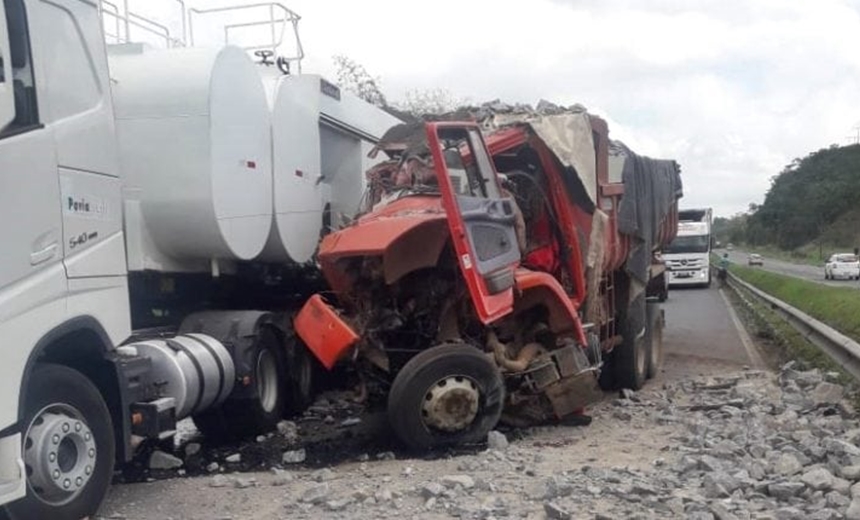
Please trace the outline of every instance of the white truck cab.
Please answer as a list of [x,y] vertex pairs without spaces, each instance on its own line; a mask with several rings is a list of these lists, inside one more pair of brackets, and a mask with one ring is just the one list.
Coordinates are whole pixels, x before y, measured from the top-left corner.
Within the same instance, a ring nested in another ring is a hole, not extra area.
[[[132,440],[163,439],[172,434],[177,420],[189,415],[206,435],[240,436],[269,429],[287,413],[300,408],[312,392],[304,347],[291,337],[289,310],[310,246],[319,236],[324,222],[304,224],[313,237],[273,231],[289,224],[291,213],[322,220],[326,204],[345,210],[360,197],[366,160],[362,155],[397,120],[312,75],[296,75],[296,95],[280,114],[267,101],[261,73],[248,54],[222,44],[213,50],[175,49],[189,39],[162,34],[170,49],[157,52],[133,43],[129,27],[161,27],[103,0],[0,0],[0,477],[0,506],[14,519],[78,520],[94,514],[107,490],[115,463],[131,459]],[[304,148],[317,151],[298,162],[289,157],[279,159],[292,183],[308,183],[306,192],[328,197],[298,207],[273,182],[273,150],[303,136],[304,127],[272,125],[273,118],[292,118],[296,111],[320,139]],[[278,3],[262,3],[267,17],[277,9],[294,28],[299,18]],[[107,50],[105,25],[118,28],[113,35],[124,47]],[[187,31],[192,13],[180,0],[182,28]]]
[[[114,380],[94,381],[83,375],[90,361],[105,362],[103,355],[130,335],[130,319],[122,220],[121,188],[108,71],[98,5],[80,0],[3,0],[0,18],[0,241],[3,245],[0,262],[0,388],[0,504],[37,493],[43,500],[10,510],[16,517],[49,518],[55,506],[74,496],[99,500],[105,491],[100,484],[111,476],[99,473],[114,463],[113,426],[110,415],[91,421],[92,409],[106,409]],[[86,461],[93,439],[99,441],[98,456]],[[44,439],[55,435],[61,441],[55,450]],[[60,392],[78,393],[64,401]],[[67,424],[73,434],[59,436]],[[26,471],[32,475],[28,489]],[[21,447],[26,444],[32,447],[29,453]],[[29,430],[30,441],[22,442]]]
[[677,235],[671,244],[664,249],[663,258],[669,271],[669,286],[710,286],[711,282],[710,264],[712,211],[709,207],[702,209],[685,209],[679,210],[679,219]]

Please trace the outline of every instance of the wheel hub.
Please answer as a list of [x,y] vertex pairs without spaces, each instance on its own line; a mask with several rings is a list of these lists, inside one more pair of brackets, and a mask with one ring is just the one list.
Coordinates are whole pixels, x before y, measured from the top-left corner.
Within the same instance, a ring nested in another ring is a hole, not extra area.
[[29,482],[33,490],[43,501],[57,505],[70,501],[77,496],[90,480],[95,468],[97,453],[94,435],[77,410],[66,405],[48,406],[35,416],[28,429],[25,440],[24,458],[28,474]]
[[439,381],[430,388],[425,395],[422,410],[422,414],[427,425],[446,432],[455,432],[467,428],[474,420],[478,413],[480,395],[476,384],[469,378],[462,376],[452,376]]

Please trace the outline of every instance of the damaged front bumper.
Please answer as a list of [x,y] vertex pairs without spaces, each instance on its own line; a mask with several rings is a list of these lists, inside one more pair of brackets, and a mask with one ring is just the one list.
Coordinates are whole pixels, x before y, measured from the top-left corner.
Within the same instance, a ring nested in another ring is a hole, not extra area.
[[331,370],[334,366],[359,340],[359,336],[343,318],[317,294],[312,296],[304,305],[294,320],[294,330],[308,348],[326,369]]

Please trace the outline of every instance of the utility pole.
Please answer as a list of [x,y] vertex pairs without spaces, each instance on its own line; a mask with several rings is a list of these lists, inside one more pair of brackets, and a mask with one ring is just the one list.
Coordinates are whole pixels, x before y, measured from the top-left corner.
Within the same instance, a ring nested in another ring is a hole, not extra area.
[[848,136],[849,144],[860,144],[860,123],[859,123],[853,127],[852,130],[854,133]]

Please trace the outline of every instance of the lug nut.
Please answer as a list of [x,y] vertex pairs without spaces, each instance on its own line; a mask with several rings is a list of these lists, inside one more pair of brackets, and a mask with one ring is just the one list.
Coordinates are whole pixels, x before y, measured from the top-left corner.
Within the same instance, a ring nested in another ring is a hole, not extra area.
[[80,432],[82,426],[80,422],[77,422],[75,425],[75,430],[76,432]]
[[70,427],[69,423],[64,423],[62,427],[64,433],[65,431],[66,433],[70,431]]
[[90,448],[88,452],[88,454],[90,458],[94,458],[95,456],[95,450],[92,448]]
[[66,489],[67,489],[71,486],[71,482],[69,479],[65,479],[63,483],[63,487]]
[[49,455],[49,461],[51,462],[55,462],[56,460],[56,454],[55,452],[51,452]]
[[77,477],[76,482],[75,480],[76,486],[80,487],[82,485],[83,481],[81,477]]
[[88,432],[84,435],[86,441],[90,441],[91,437],[90,433]]
[[59,444],[60,440],[60,436],[58,434],[54,434],[52,438],[53,443],[55,444]]
[[59,479],[61,475],[59,470],[54,470],[53,475],[54,479],[57,480]]
[[92,467],[91,466],[87,466],[86,465],[85,470],[86,475],[90,475],[92,471]]

